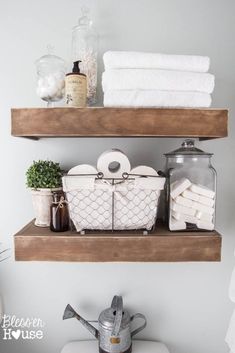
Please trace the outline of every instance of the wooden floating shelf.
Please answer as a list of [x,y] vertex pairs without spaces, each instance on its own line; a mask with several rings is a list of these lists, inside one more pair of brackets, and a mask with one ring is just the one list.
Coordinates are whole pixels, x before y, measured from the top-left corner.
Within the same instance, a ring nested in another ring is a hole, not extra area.
[[181,109],[125,108],[106,108],[98,107],[96,108],[38,108],[12,109],[12,135],[20,137],[34,138],[35,139],[48,137],[180,137],[194,137],[202,139],[220,138],[228,135],[227,131],[228,111],[223,109]]
[[18,261],[55,261],[100,262],[172,262],[195,261],[221,261],[221,237],[219,233],[215,231],[211,232],[169,232],[165,226],[161,224],[157,225],[156,230],[149,235],[143,235],[137,232],[115,233],[100,233],[84,235],[79,235],[70,231],[63,233],[53,233],[47,228],[36,227],[32,221],[15,235],[15,259]]

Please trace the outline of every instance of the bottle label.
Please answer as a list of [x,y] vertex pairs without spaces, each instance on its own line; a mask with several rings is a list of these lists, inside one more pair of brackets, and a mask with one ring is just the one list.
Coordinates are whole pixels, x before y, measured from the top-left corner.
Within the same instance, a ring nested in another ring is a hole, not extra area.
[[86,76],[78,75],[70,75],[66,77],[65,84],[65,93],[66,91],[65,97],[66,101],[66,105],[72,107],[86,107],[87,91],[87,81]]

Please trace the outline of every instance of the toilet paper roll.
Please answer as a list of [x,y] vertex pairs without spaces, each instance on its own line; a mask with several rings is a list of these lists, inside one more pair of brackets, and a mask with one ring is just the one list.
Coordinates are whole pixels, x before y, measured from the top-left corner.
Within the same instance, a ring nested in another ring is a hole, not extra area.
[[97,174],[98,172],[96,168],[94,166],[86,164],[81,164],[72,168],[68,171],[68,175],[77,174],[85,174],[83,175],[90,174]]
[[71,191],[85,189],[90,190],[94,190],[95,186],[95,177],[82,176],[80,177],[70,175],[72,176],[68,177],[67,176],[62,178],[63,190],[65,192],[69,192]]
[[142,176],[146,175],[153,176],[158,176],[158,175],[157,171],[153,168],[148,166],[141,165],[136,167],[132,168],[130,172],[132,174],[144,175]]
[[113,149],[104,152],[100,155],[97,161],[97,168],[98,172],[102,172],[105,178],[122,178],[123,173],[128,172],[126,173],[130,173],[131,167],[129,160],[125,154],[121,151],[117,149]]
[[[159,176],[157,172],[154,168],[147,166],[141,165],[131,169],[130,174],[139,175],[141,176],[139,177],[137,176],[133,176],[135,179],[135,187],[138,187],[143,189],[162,190],[164,187],[165,182],[165,178]],[[146,178],[141,177],[142,176],[149,176]]]

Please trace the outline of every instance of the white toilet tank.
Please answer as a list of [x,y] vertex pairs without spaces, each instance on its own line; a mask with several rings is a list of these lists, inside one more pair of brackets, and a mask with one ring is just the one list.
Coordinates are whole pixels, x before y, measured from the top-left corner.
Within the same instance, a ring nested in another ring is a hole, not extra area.
[[[132,353],[170,353],[166,346],[163,344],[159,342],[149,341],[138,340],[134,340],[132,343],[133,349],[132,348]],[[61,353],[98,353],[98,341],[94,340],[91,340],[87,341],[78,341],[67,343],[62,350]]]

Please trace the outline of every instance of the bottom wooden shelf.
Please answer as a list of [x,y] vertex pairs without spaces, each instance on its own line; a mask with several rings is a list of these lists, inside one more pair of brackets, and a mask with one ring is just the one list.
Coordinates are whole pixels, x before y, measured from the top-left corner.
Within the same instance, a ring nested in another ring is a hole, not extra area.
[[61,233],[53,233],[47,228],[35,227],[33,220],[15,235],[15,257],[16,261],[49,261],[92,262],[167,262],[200,261],[221,261],[221,244],[222,240],[219,232],[169,232],[163,224],[158,224],[155,231],[149,235],[145,236],[137,232],[113,233],[91,233],[85,236],[70,232]]

